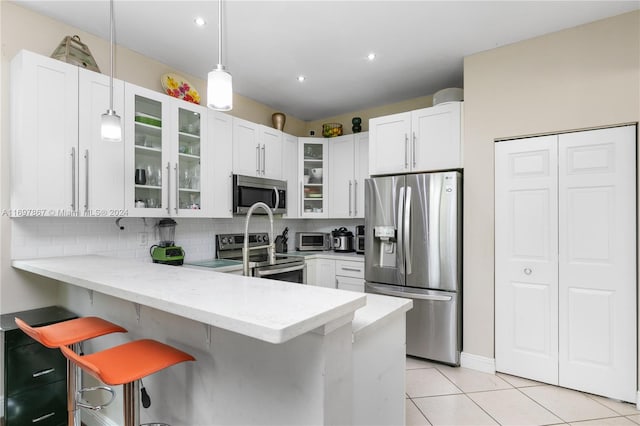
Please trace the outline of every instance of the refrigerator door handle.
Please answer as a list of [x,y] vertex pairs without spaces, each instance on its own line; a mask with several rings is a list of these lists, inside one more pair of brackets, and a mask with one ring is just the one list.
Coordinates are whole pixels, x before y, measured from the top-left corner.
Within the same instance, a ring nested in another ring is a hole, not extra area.
[[410,239],[411,233],[410,229],[411,211],[411,197],[412,189],[409,185],[406,190],[404,213],[403,222],[404,220],[403,231],[403,235],[404,255],[406,259],[406,272],[405,270],[406,275],[410,275],[412,272],[412,257]]
[[386,286],[383,287],[368,283],[366,285],[377,293],[390,296],[400,297],[420,300],[437,301],[451,301],[453,297],[449,296],[433,295],[417,293],[411,293],[404,291],[398,291],[390,289]]
[[399,269],[401,274],[405,274],[404,261],[404,256],[405,256],[403,248],[403,229],[404,207],[404,200],[405,188],[404,186],[400,188],[398,199],[397,221],[398,225],[397,242],[396,241],[398,256],[399,254],[399,262],[401,266]]

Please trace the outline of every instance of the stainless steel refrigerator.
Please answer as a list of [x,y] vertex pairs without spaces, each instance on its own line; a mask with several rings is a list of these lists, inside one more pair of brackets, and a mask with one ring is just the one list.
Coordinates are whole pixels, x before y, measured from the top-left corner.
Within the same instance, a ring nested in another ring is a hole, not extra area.
[[413,300],[413,309],[407,312],[406,337],[406,354],[459,366],[462,337],[461,326],[462,291],[461,264],[462,174],[458,171],[445,172],[401,175],[372,178],[365,181],[365,292],[409,298]]

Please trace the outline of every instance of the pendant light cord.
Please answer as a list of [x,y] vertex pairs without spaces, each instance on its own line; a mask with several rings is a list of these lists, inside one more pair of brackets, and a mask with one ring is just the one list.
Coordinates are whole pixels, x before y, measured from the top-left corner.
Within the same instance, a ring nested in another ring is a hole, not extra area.
[[222,0],[219,0],[219,10],[218,37],[218,65],[221,66],[222,62],[222,8]]
[[114,13],[114,0],[110,0],[110,101],[109,105],[110,111],[113,111],[113,85],[114,63],[114,45],[113,41],[114,25],[114,21],[113,17]]

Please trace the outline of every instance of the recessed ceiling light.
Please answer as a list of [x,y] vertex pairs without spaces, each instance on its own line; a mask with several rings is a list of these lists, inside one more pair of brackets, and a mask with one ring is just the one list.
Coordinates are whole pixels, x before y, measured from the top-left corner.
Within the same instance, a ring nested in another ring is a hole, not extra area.
[[376,54],[374,53],[370,53],[367,55],[367,59],[370,61],[372,61],[376,58]]
[[302,75],[301,75],[297,77],[297,80],[300,82],[304,82],[306,79],[306,77]]
[[195,20],[194,21],[195,25],[200,26],[200,27],[205,25],[206,23],[206,21],[201,17],[197,17],[193,19]]

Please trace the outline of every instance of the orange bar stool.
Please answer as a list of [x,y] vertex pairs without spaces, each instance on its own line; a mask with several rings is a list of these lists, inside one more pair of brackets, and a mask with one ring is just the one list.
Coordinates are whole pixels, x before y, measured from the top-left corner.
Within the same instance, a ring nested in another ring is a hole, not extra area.
[[[84,341],[117,332],[128,332],[124,328],[98,317],[83,317],[39,327],[32,327],[16,316],[15,322],[19,328],[29,336],[46,347],[55,348],[70,346],[74,351],[79,352],[80,344]],[[81,422],[79,412],[76,407],[81,406],[96,409],[102,408],[102,406],[96,407],[81,403],[76,401],[76,393],[100,389],[109,391],[113,395],[113,390],[103,387],[82,389],[78,391],[80,379],[80,370],[68,360],[67,363],[67,398],[68,426],[80,426]]]
[[176,364],[187,361],[195,361],[194,357],[169,345],[150,339],[144,339],[130,342],[95,353],[82,356],[63,346],[59,348],[67,358],[91,375],[110,386],[123,385],[123,396],[124,426],[138,426],[139,422],[137,384],[140,379]]

